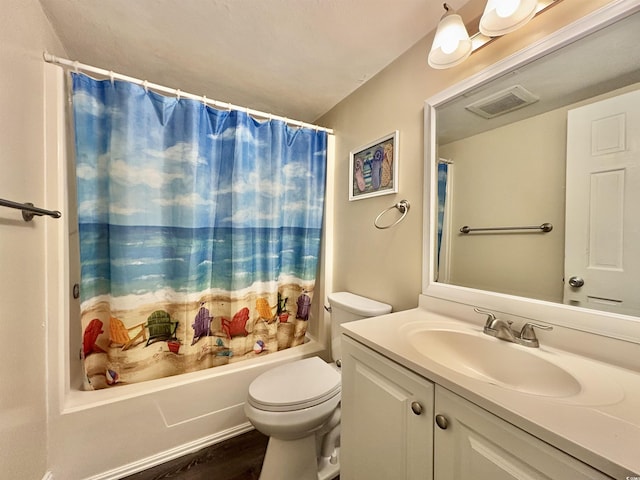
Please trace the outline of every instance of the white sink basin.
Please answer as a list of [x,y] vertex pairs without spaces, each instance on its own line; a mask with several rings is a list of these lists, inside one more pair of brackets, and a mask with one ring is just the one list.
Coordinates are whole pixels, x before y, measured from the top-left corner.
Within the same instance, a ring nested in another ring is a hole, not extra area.
[[407,332],[407,340],[414,349],[427,358],[457,372],[495,385],[529,394],[551,397],[567,397],[577,395],[582,390],[581,385],[576,378],[561,367],[543,358],[536,349],[530,349],[497,339],[479,332],[438,329],[422,329]]

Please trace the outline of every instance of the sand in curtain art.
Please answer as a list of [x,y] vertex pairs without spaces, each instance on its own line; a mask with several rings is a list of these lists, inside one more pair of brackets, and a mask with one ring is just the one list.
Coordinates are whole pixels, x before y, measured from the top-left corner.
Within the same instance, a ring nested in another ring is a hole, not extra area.
[[[163,302],[140,305],[131,309],[114,310],[108,302],[97,302],[84,310],[81,318],[84,326],[83,347],[85,371],[90,388],[97,389],[196,371],[268,354],[304,343],[312,292],[297,283],[281,286],[281,291],[275,295],[250,293],[240,297],[218,293],[211,293],[189,303],[172,303],[169,298]],[[232,316],[225,315],[229,311],[237,312]]]

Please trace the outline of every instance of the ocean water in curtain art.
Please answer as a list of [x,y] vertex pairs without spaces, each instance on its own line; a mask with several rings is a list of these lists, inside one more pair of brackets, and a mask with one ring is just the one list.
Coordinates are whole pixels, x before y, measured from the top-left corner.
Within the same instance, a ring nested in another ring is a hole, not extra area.
[[279,121],[258,121],[241,112],[216,110],[197,101],[163,96],[128,82],[98,80],[76,73],[72,74],[81,273],[81,313],[83,357],[87,389],[114,387],[203,369],[269,354],[304,342],[314,290],[321,240],[326,170],[326,133],[310,129],[292,128]]

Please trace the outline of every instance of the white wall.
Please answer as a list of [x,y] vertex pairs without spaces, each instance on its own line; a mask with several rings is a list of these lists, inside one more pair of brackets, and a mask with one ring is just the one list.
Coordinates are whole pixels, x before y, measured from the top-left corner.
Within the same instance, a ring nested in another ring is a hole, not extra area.
[[[56,220],[47,218],[36,218],[28,224],[23,221],[20,211],[0,208],[0,310],[3,344],[0,354],[0,476],[9,479],[41,479],[46,471],[46,404],[45,321],[45,225]],[[44,205],[43,70],[42,54],[45,50],[63,55],[63,49],[50,27],[37,0],[0,0],[0,126],[0,197],[17,202],[30,202],[45,208],[57,209],[57,205]]]

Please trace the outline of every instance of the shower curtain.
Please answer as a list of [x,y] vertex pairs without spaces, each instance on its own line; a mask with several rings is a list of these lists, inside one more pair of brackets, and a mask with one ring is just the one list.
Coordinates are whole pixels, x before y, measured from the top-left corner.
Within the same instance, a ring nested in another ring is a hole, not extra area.
[[449,164],[447,161],[439,160],[437,167],[438,178],[437,183],[438,208],[437,215],[437,243],[435,277],[435,281],[447,282],[449,277],[448,260],[448,248],[447,233],[449,226],[447,221],[449,216],[450,204],[448,197],[450,186]]
[[320,246],[326,170],[326,132],[288,126],[279,120],[260,122],[240,111],[220,111],[195,100],[166,97],[129,82],[93,79],[83,74],[72,73],[73,104],[76,150],[76,174],[81,270],[82,353],[87,389],[104,388],[190,372],[275,352],[304,342],[313,294]]

